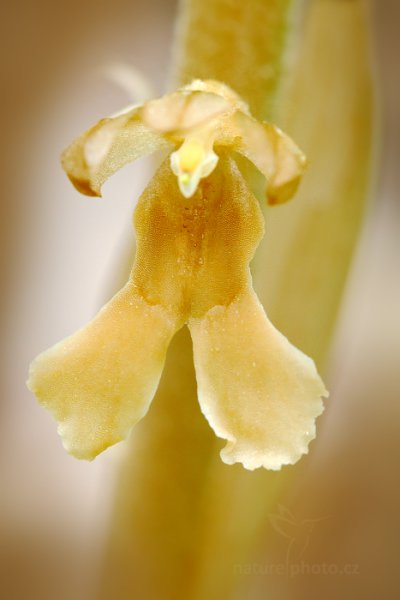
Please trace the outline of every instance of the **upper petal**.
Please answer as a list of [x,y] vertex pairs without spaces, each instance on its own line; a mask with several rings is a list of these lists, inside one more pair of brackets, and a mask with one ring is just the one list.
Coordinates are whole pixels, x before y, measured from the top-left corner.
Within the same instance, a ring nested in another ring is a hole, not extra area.
[[183,134],[196,128],[208,123],[219,116],[233,110],[232,103],[222,96],[217,94],[204,91],[194,90],[193,91],[188,88],[184,88],[175,92],[145,103],[141,109],[141,115],[144,123],[156,132],[173,134],[178,133]]
[[275,204],[285,202],[291,198],[295,192],[306,167],[306,158],[290,137],[285,134],[277,127],[269,123],[259,122],[249,115],[241,111],[237,111],[220,130],[216,141],[225,145],[231,145],[232,149],[242,154],[252,162],[266,178],[268,186],[267,191],[267,199],[270,204]]
[[64,152],[61,159],[63,168],[74,185],[81,193],[91,196],[100,196],[102,186],[107,179],[126,164],[164,147],[169,147],[170,143],[142,122],[140,116],[140,105],[112,117],[104,118],[74,141]]

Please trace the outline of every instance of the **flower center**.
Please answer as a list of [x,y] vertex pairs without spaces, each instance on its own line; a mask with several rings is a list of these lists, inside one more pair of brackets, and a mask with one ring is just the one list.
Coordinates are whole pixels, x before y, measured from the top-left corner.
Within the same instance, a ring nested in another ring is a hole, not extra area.
[[178,179],[178,184],[182,195],[186,198],[190,198],[195,192],[201,179],[207,177],[215,168],[218,161],[218,157],[213,150],[210,138],[204,141],[192,137],[188,137],[177,151],[172,153],[170,159],[171,169]]

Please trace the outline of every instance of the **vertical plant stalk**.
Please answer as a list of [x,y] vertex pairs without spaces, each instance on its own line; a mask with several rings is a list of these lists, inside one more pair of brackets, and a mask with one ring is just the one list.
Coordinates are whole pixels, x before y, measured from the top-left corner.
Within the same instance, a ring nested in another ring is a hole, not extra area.
[[247,2],[238,2],[234,0],[219,0],[202,2],[201,0],[181,0],[176,35],[175,77],[178,83],[183,84],[195,78],[205,79],[210,78],[222,81],[231,87],[249,104],[251,112],[257,118],[271,118],[278,100],[278,96],[289,53],[291,37],[294,33],[294,26],[298,12],[303,4],[303,0],[251,0]]
[[[282,75],[286,70],[291,28],[299,2],[254,0],[242,4],[232,0],[182,0],[178,30],[177,79],[183,83],[195,77],[220,79],[238,91],[249,103],[255,115],[274,119],[304,148],[310,160],[309,172],[294,203],[266,211],[266,237],[258,250],[253,266],[254,284],[272,320],[297,345],[323,365],[364,208],[371,160],[372,120],[372,95],[367,28],[362,1],[316,0],[310,3],[290,86]],[[218,458],[222,442],[215,439],[198,407],[190,338],[186,329],[178,333],[171,346],[158,392],[147,418],[135,428],[121,475],[100,597],[105,599],[143,597],[156,600],[196,600],[230,598],[242,587],[244,599],[249,582],[236,567],[251,561],[266,518],[288,478],[295,475],[292,467],[278,474],[264,471],[246,472],[240,465],[226,466]]]
[[261,244],[253,266],[257,286],[273,321],[322,368],[325,362],[348,271],[365,210],[373,165],[374,103],[368,19],[364,1],[314,0],[310,6],[297,66],[293,71],[293,80],[277,114],[278,123],[299,143],[310,163],[293,203],[266,212],[267,233]]

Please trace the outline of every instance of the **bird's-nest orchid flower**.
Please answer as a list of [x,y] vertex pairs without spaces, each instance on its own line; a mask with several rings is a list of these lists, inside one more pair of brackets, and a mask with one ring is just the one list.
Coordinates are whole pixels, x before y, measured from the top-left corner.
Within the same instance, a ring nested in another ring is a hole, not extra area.
[[79,138],[63,153],[62,164],[78,191],[97,197],[105,180],[125,164],[163,147],[170,153],[139,200],[134,217],[137,239],[136,257],[129,281],[87,326],[38,356],[32,363],[28,386],[59,423],[59,432],[68,451],[78,458],[90,459],[127,436],[133,425],[145,415],[156,391],[171,337],[186,323],[191,331],[200,407],[216,434],[228,442],[220,455],[227,464],[241,462],[248,470],[263,466],[272,470],[297,461],[315,435],[315,418],[323,411],[321,397],[327,394],[313,362],[272,326],[252,288],[249,263],[263,234],[263,218],[257,202],[236,165],[233,152],[238,152],[254,163],[267,181],[267,199],[273,204],[287,201],[297,188],[306,159],[290,138],[272,125],[254,120],[245,104],[230,88],[218,82],[197,80],[173,93],[102,120]]

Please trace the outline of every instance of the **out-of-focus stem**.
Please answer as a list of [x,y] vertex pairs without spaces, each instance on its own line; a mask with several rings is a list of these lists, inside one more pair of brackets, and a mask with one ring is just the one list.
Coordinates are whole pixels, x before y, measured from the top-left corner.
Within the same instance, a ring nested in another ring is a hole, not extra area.
[[[253,266],[255,285],[273,322],[297,345],[322,364],[328,348],[333,325],[363,213],[371,154],[372,95],[367,27],[362,1],[315,0],[309,3],[291,85],[282,87],[289,42],[289,27],[299,3],[268,0],[182,0],[178,34],[177,63],[180,82],[196,77],[221,79],[238,91],[250,104],[255,115],[276,120],[306,152],[310,160],[309,172],[295,201],[266,211],[266,238],[258,250]],[[289,466],[282,473],[246,472],[240,465],[226,466],[220,460],[218,451],[224,444],[213,436],[198,408],[190,338],[183,330],[172,343],[160,387],[148,416],[136,427],[121,475],[111,539],[101,597],[105,599],[145,598],[151,600],[216,600],[235,597],[245,598],[249,580],[239,566],[252,560],[267,515],[273,508],[282,486],[300,470]]]
[[177,42],[175,72],[178,83],[186,83],[195,78],[207,79],[212,78],[225,82],[248,102],[253,115],[259,118],[271,117],[275,109],[279,92],[289,56],[290,42],[298,12],[303,4],[303,0],[252,0],[245,2],[234,0],[181,0],[179,17],[177,23]]
[[374,125],[374,105],[368,20],[364,0],[345,2],[334,0],[315,0],[311,4],[305,27],[298,63],[294,70],[292,83],[277,114],[278,124],[295,139],[308,158],[309,165],[295,200],[291,203],[266,212],[267,231],[253,265],[257,288],[275,325],[323,367],[352,257],[366,205],[372,169]]

